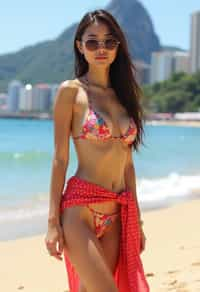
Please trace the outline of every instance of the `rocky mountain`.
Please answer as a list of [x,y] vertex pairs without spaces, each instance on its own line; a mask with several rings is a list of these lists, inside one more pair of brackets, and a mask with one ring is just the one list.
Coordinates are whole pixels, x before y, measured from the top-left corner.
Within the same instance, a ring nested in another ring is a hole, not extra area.
[[137,59],[145,61],[146,63],[150,63],[150,59],[152,51],[160,50],[160,43],[158,38],[156,34],[150,17],[147,11],[139,1],[135,0],[112,0],[110,4],[105,8],[114,15],[120,24],[127,37],[129,46],[133,59]]
[[[63,32],[54,40],[45,41],[34,45],[25,47],[17,52],[3,55],[0,56],[0,92],[7,89],[8,82],[13,79],[18,79],[25,83],[30,83],[34,84],[40,82],[48,82],[50,83],[57,82],[73,77],[73,39],[77,24],[73,24]],[[159,40],[156,34],[149,14],[140,2],[136,0],[112,0],[105,9],[112,13],[120,24],[127,37],[130,51],[133,59],[142,60],[149,63],[152,51],[159,50],[161,48]]]

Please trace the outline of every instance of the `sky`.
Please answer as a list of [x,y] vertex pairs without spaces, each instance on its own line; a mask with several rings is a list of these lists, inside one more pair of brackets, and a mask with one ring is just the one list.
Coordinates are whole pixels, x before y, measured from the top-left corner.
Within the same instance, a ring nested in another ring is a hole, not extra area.
[[[15,52],[24,47],[29,45],[33,45],[38,42],[53,39],[60,35],[64,30],[74,22],[78,22],[81,18],[88,10],[92,10],[98,8],[105,8],[106,6],[111,0],[76,0],[72,1],[60,0],[55,1],[39,0],[22,0],[18,1],[8,0],[6,1],[0,0],[0,55],[6,53]],[[157,0],[139,0],[147,10],[152,20],[155,31],[160,39],[162,45],[173,45],[188,50],[190,46],[190,39],[189,35],[190,31],[190,19],[191,13],[200,9],[200,0],[169,0],[165,1]]]

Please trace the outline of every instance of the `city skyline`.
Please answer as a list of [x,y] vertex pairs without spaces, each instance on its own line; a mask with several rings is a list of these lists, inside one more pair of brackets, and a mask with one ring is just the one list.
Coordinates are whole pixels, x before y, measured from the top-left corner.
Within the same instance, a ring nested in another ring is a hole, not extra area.
[[[10,1],[5,2],[1,4],[2,13],[1,18],[3,24],[0,28],[1,45],[0,50],[0,55],[17,51],[26,46],[33,45],[38,42],[56,38],[59,34],[73,23],[79,21],[83,14],[90,10],[98,8],[105,8],[110,1],[108,0],[95,0],[95,4],[93,0],[84,1],[78,0],[66,5],[64,1],[60,0],[51,4],[45,0],[37,4],[38,0],[29,2],[29,6],[24,0],[21,0],[20,6],[16,3],[9,3]],[[168,45],[180,47],[188,51],[190,47],[190,39],[189,35],[190,25],[190,17],[193,12],[200,10],[199,1],[195,0],[188,1],[184,0],[179,7],[178,13],[171,13],[174,8],[174,2],[170,0],[166,2],[160,3],[156,1],[146,0],[141,0],[141,2],[148,12],[152,20],[155,31],[160,39],[162,45]]]
[[[172,74],[176,72],[194,73],[199,70],[200,62],[199,56],[200,42],[200,10],[192,11],[190,16],[189,35],[190,42],[188,51],[184,52],[176,50],[169,50],[155,51],[152,54],[150,65],[146,64],[140,60],[136,60],[137,76],[138,81],[142,84],[149,83],[153,84],[153,83],[169,79]],[[29,110],[36,108],[42,110],[51,108],[53,96],[56,92],[58,84],[44,83],[41,79],[41,83],[33,84],[22,84],[22,81],[13,80],[8,85],[8,90],[7,94],[1,93],[1,104],[5,109],[6,98],[7,100],[8,109],[12,112],[20,109]],[[51,95],[51,86],[54,93]],[[37,96],[38,102],[36,99]]]

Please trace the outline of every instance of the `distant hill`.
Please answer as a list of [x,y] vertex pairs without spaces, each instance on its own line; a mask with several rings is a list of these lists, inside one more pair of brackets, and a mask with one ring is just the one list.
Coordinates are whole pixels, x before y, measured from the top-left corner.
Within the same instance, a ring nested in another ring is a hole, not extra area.
[[[78,24],[73,24],[63,32],[54,40],[44,41],[31,46],[28,46],[14,53],[5,54],[0,56],[0,91],[6,91],[8,82],[13,79],[18,79],[25,83],[30,83],[34,84],[40,82],[55,83],[73,77],[73,38]],[[160,50],[160,43],[158,38],[154,31],[153,25],[151,19],[146,10],[140,2],[136,0],[112,0],[109,5],[105,8],[114,15],[120,24],[127,37],[131,54],[134,59],[142,60],[149,63],[152,51],[156,51]]]

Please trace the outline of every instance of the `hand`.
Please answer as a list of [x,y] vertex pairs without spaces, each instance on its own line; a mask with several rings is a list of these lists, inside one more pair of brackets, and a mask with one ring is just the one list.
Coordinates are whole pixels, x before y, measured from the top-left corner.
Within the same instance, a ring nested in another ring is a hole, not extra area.
[[146,238],[142,227],[140,225],[140,253],[142,253],[144,251],[146,243]]
[[61,255],[63,251],[64,247],[64,239],[62,227],[58,224],[54,225],[49,225],[47,234],[45,238],[45,244],[50,256],[52,256],[59,260],[62,260],[62,256]]

